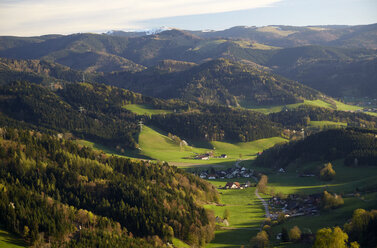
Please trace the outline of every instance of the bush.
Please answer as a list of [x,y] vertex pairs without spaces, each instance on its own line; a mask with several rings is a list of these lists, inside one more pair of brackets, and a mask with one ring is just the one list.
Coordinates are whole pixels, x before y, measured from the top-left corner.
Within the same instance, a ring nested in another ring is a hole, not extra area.
[[298,226],[294,226],[291,230],[290,228],[289,235],[290,242],[291,241],[296,242],[300,240],[301,238],[301,231]]
[[334,169],[333,168],[331,163],[326,163],[328,164],[325,164],[323,168],[320,171],[320,178],[323,180],[329,181],[333,179],[335,177],[336,173]]
[[337,208],[344,204],[344,201],[341,195],[336,195],[338,194],[331,195],[333,194],[326,192],[328,191],[324,191],[324,195],[323,196],[321,206],[322,204],[322,208],[326,210],[331,209]]
[[264,248],[268,247],[269,243],[269,238],[267,232],[262,230],[256,236],[251,239],[250,243],[252,248]]

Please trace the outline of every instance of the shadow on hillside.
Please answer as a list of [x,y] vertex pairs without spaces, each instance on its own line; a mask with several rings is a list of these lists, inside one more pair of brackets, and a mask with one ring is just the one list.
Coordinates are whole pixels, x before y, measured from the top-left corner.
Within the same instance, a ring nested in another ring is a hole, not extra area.
[[[250,239],[254,236],[256,235],[259,230],[258,228],[247,228],[243,229],[239,228],[240,229],[230,229],[217,231],[215,234],[215,238],[209,243],[213,244],[222,245],[225,247],[238,247],[238,248],[243,245],[247,247],[250,243]],[[249,224],[252,225],[252,223]]]
[[2,231],[6,229],[3,229],[1,226],[0,229],[0,240],[8,244],[17,246],[24,247],[27,245],[21,238],[16,237],[16,236],[5,231]]

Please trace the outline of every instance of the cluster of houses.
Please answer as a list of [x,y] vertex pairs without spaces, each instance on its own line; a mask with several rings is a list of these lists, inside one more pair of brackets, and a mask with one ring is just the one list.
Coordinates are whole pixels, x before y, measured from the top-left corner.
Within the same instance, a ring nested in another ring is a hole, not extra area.
[[199,177],[203,179],[228,179],[244,177],[245,178],[249,178],[253,176],[253,171],[244,167],[233,167],[225,170],[218,170],[216,171],[212,170],[208,170],[199,172]]
[[322,196],[322,194],[314,194],[305,196],[301,195],[295,195],[291,194],[286,199],[282,199],[278,197],[273,197],[269,199],[268,204],[271,210],[270,217],[273,221],[277,219],[280,213],[284,213],[287,218],[299,216],[310,215],[317,215],[319,212],[319,208]]
[[219,156],[215,156],[211,153],[207,153],[203,154],[196,154],[194,158],[194,159],[203,160],[209,160],[211,158],[227,158],[227,155],[226,154],[222,154]]
[[363,108],[361,112],[372,112],[377,113],[377,108],[364,108],[364,110]]
[[219,189],[243,189],[253,186],[255,186],[255,182],[253,185],[250,181],[248,181],[244,183],[234,182],[227,182],[227,184],[223,187],[219,187]]

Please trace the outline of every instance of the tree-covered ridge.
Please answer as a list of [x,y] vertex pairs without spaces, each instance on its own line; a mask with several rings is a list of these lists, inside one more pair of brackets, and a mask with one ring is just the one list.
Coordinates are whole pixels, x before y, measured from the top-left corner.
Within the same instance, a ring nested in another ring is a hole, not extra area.
[[285,167],[292,163],[297,162],[320,161],[326,161],[338,159],[344,159],[346,165],[371,165],[376,166],[377,156],[377,131],[351,128],[345,129],[329,130],[310,135],[304,139],[286,144],[278,145],[263,152],[263,154],[256,159],[255,163],[260,166],[276,167]]
[[[200,202],[215,202],[219,200],[216,190],[210,185],[197,177],[165,164],[154,164],[142,161],[137,162],[122,158],[109,156],[75,144],[69,141],[33,131],[1,128],[0,153],[1,165],[0,172],[0,189],[3,202],[12,202],[13,204],[2,204],[1,218],[5,220],[8,228],[18,233],[24,232],[24,225],[28,226],[31,241],[36,242],[39,235],[47,242],[49,235],[57,242],[67,242],[67,247],[84,247],[80,242],[91,244],[112,238],[111,234],[105,232],[119,221],[121,227],[115,228],[123,233],[126,227],[126,239],[119,235],[120,242],[126,242],[130,235],[151,239],[155,235],[165,242],[176,236],[192,245],[202,245],[213,237],[214,218],[200,206]],[[89,218],[88,222],[76,222],[75,218],[81,213],[76,209],[84,209],[97,215],[84,214]],[[89,228],[94,228],[95,232],[79,231],[74,227],[81,223]],[[46,215],[40,214],[51,204],[55,206],[46,211]],[[35,210],[29,216],[25,216],[31,209]],[[74,231],[79,235],[67,236]],[[25,211],[19,211],[22,205]],[[100,235],[96,238],[97,230]]]
[[[24,82],[16,82],[11,84],[0,87],[0,92],[1,98],[0,105],[1,113],[11,118],[33,124],[33,125],[62,132],[71,132],[76,135],[92,139],[107,144],[113,142],[124,147],[135,147],[135,142],[133,136],[138,132],[135,115],[119,107],[107,113],[96,111],[90,109],[80,108],[83,102],[74,103],[66,101],[57,92],[53,92],[41,86]],[[93,105],[97,106],[96,98],[92,95]],[[110,110],[116,106],[105,106],[104,107]],[[85,94],[90,97],[89,90]],[[102,99],[101,104],[106,101]],[[81,85],[76,85],[77,89]],[[78,93],[78,91],[72,91]]]
[[310,121],[325,121],[342,122],[346,123],[350,126],[368,128],[377,128],[377,117],[362,113],[358,113],[341,111],[333,110],[326,108],[317,107],[313,106],[304,105],[294,109],[286,109],[282,111],[277,113],[273,113],[269,114],[271,121],[282,124],[284,127],[293,128],[301,128],[305,127],[310,124]]
[[163,130],[171,132],[183,138],[190,140],[223,141],[222,140],[230,141],[245,142],[265,138],[279,136],[281,133],[282,129],[280,125],[270,121],[267,116],[256,112],[241,110],[235,110],[225,107],[216,107],[215,106],[201,112],[176,113],[164,115],[153,115],[147,122]]
[[218,59],[210,61],[183,71],[174,71],[170,73],[153,68],[137,73],[114,73],[104,75],[103,82],[115,85],[151,96],[165,98],[179,98],[189,101],[195,101],[207,104],[220,104],[234,106],[242,105],[245,101],[248,105],[272,105],[287,104],[301,102],[305,99],[317,99],[321,94],[317,91],[293,81],[287,79],[258,69],[254,67],[224,59]]

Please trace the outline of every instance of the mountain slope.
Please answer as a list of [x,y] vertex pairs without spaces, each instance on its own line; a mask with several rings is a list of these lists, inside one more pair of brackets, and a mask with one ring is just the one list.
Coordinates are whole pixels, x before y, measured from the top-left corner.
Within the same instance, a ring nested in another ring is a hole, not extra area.
[[0,129],[2,137],[0,143],[0,221],[9,230],[23,235],[30,245],[41,247],[48,245],[65,247],[165,247],[175,237],[185,241],[195,247],[202,246],[212,239],[215,225],[214,216],[203,208],[198,202],[218,202],[218,194],[213,186],[199,178],[167,164],[158,164],[140,161],[134,161],[93,151],[89,148],[77,145],[70,141],[31,130],[19,130],[6,127]]
[[295,103],[307,99],[313,99],[320,97],[320,93],[293,81],[257,69],[249,66],[223,59],[219,59],[204,63],[200,65],[184,71],[168,73],[151,68],[145,71],[133,74],[129,73],[109,74],[105,75],[105,82],[112,84],[151,96],[167,98],[181,98],[189,101],[192,100],[203,103],[212,104],[214,103],[235,106],[245,103],[258,105]]

